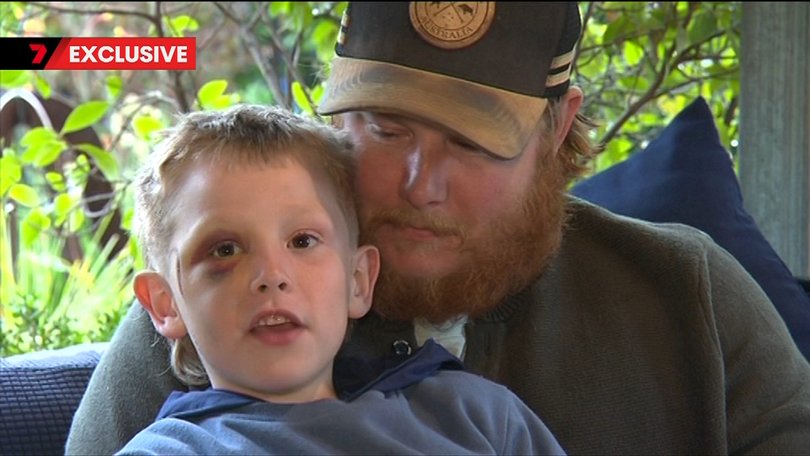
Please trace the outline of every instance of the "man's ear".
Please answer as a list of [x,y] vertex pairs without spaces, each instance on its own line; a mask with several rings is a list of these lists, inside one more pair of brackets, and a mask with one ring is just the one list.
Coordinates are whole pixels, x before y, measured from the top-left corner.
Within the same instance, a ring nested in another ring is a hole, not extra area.
[[369,245],[363,245],[358,248],[354,256],[354,270],[352,276],[349,307],[349,317],[353,319],[358,319],[365,315],[371,308],[374,287],[380,270],[380,255],[379,251],[376,247]]
[[135,277],[133,286],[135,295],[143,307],[149,314],[155,328],[160,334],[169,339],[179,340],[187,334],[183,320],[177,309],[173,293],[170,286],[159,273],[151,271],[139,272]]
[[573,122],[585,98],[582,91],[579,87],[571,86],[561,100],[561,104],[560,115],[557,124],[557,130],[555,133],[555,150],[559,150],[569,132]]

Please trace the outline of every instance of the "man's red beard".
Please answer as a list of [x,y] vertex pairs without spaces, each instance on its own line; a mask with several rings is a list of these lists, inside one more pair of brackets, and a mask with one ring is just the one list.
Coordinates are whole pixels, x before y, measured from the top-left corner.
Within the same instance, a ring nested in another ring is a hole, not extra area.
[[[469,231],[462,227],[452,227],[453,223],[437,223],[429,228],[438,233],[452,233],[462,238],[460,249],[470,253],[469,260],[460,270],[440,278],[428,279],[401,276],[386,260],[386,255],[382,252],[381,271],[374,293],[373,310],[388,320],[411,320],[419,316],[433,323],[440,323],[463,314],[473,317],[479,316],[496,307],[507,297],[527,287],[545,270],[559,247],[566,215],[565,183],[560,163],[553,159],[538,164],[532,188],[528,189],[521,202],[487,228],[484,238],[473,243],[463,234]],[[365,215],[361,229],[361,243],[376,244],[376,233],[381,226],[388,223],[403,224],[418,220],[419,227],[425,227],[425,217],[412,208],[376,211]]]

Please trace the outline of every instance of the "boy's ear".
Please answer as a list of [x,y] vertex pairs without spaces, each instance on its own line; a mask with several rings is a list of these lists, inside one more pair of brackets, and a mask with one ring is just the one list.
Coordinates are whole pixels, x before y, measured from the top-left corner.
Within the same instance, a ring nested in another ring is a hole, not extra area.
[[149,314],[155,328],[160,334],[169,339],[178,340],[188,334],[181,316],[178,312],[171,287],[159,273],[151,271],[139,272],[135,277],[133,286],[135,295],[143,307]]
[[365,315],[371,308],[374,287],[380,270],[380,256],[379,251],[376,247],[368,245],[363,245],[358,248],[354,256],[354,270],[352,276],[349,307],[349,317],[353,319],[358,319]]

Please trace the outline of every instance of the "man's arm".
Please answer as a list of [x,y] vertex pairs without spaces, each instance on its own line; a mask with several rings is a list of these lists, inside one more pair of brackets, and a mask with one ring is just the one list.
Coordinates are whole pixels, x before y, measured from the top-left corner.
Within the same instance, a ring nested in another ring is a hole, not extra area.
[[801,454],[810,449],[810,365],[795,345],[784,322],[753,280],[735,280],[748,275],[725,250],[709,249],[709,279],[715,301],[714,306],[725,366],[728,449],[730,454],[748,453],[773,454]]
[[133,436],[152,422],[165,399],[172,390],[187,390],[172,374],[169,363],[168,345],[160,335],[156,333],[147,313],[135,302],[116,331],[108,348],[91,377],[88,387],[74,417],[66,445],[66,454],[86,455],[91,454],[112,454],[123,446]]

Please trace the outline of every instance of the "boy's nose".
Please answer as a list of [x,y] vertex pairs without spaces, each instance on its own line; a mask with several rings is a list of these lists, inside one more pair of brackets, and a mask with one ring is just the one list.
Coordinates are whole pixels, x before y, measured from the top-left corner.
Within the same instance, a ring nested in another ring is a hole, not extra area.
[[[268,291],[271,287],[273,285],[269,285],[260,281],[261,282],[257,285],[256,290],[260,293],[264,293]],[[286,282],[283,281],[275,285],[280,291],[282,291],[286,290],[287,286]]]
[[266,255],[262,258],[257,259],[255,274],[251,282],[251,290],[260,293],[268,293],[276,291],[284,292],[289,290],[291,283],[282,255]]

